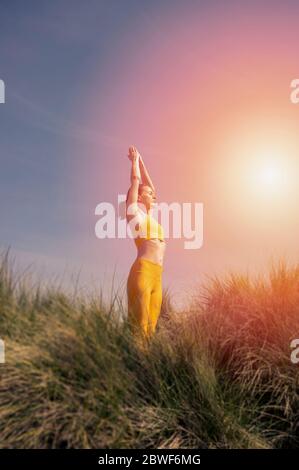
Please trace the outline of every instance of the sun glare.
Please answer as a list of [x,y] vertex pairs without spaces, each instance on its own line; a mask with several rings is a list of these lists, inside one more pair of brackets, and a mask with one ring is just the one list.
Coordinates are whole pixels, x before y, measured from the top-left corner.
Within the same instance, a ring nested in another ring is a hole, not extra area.
[[229,156],[229,161],[227,177],[230,181],[231,191],[239,194],[240,201],[244,198],[249,201],[252,196],[252,202],[257,200],[269,202],[269,198],[276,196],[281,200],[285,201],[294,196],[296,187],[296,176],[299,166],[297,157],[298,147],[298,138],[295,127],[289,128],[284,120],[271,118],[267,115],[259,117],[254,117],[243,123],[237,125],[224,127],[223,136],[224,146],[219,152]]
[[286,181],[286,173],[285,169],[281,167],[278,163],[274,162],[270,162],[261,165],[260,169],[258,169],[256,177],[256,181],[262,188],[267,189],[274,189],[278,190],[283,186]]

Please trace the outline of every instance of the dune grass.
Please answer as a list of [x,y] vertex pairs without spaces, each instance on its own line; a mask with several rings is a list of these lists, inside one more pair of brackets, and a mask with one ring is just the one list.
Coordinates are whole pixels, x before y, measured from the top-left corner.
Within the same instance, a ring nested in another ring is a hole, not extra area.
[[6,364],[0,364],[0,448],[264,448],[299,447],[299,366],[290,362],[290,341],[299,336],[299,267],[288,268],[282,260],[271,268],[267,281],[259,277],[254,281],[247,277],[231,274],[222,279],[214,277],[196,291],[187,311],[177,312],[173,306],[168,291],[164,291],[162,311],[156,335],[147,349],[141,350],[135,343],[128,328],[121,299],[112,306],[104,304],[100,296],[70,295],[55,287],[31,286],[25,277],[16,278],[7,252],[2,254],[0,265],[0,337],[5,340]]

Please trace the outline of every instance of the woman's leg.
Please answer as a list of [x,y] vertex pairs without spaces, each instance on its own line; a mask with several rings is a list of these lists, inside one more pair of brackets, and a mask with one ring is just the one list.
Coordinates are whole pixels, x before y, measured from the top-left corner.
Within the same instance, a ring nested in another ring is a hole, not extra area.
[[162,301],[162,270],[161,266],[146,259],[137,259],[131,268],[127,283],[128,305],[128,320],[133,332],[148,338],[154,333],[160,312]]
[[155,332],[158,319],[160,315],[162,302],[162,286],[161,279],[157,279],[154,284],[150,299],[149,320],[148,330],[148,334],[151,335]]
[[146,272],[139,271],[135,272],[134,271],[130,273],[127,285],[128,303],[128,319],[131,329],[134,334],[140,334],[146,338],[148,335],[148,326],[150,310],[150,303],[152,288],[152,281]]

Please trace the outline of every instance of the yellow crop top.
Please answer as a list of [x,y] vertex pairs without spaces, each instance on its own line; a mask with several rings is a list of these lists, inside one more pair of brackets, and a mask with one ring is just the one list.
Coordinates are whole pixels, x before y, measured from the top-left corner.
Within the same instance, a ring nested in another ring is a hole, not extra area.
[[143,219],[139,224],[140,236],[136,237],[134,240],[137,247],[138,247],[146,240],[151,239],[155,239],[157,238],[164,241],[164,232],[163,228],[151,215],[147,214],[146,214]]

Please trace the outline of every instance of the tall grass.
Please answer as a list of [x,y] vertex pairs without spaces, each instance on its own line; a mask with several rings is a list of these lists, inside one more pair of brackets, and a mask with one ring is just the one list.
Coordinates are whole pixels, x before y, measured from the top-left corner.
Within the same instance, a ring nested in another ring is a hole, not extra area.
[[235,383],[244,395],[244,403],[251,402],[254,409],[254,421],[261,430],[263,435],[273,446],[284,447],[298,446],[299,440],[299,366],[291,362],[291,341],[295,338],[299,338],[299,265],[289,268],[284,258],[270,264],[267,280],[260,276],[255,280],[232,273],[224,279],[214,277],[202,290],[193,303],[192,312],[188,318],[189,327],[195,338],[212,358],[218,376],[231,383]]
[[176,312],[168,293],[164,290],[162,310],[156,334],[147,349],[142,349],[134,342],[126,321],[126,313],[121,297],[112,306],[103,304],[101,296],[68,295],[61,289],[30,285],[26,276],[17,279],[7,253],[3,253],[0,264],[0,337],[6,341],[6,363],[0,365],[0,446],[11,448],[246,448],[294,447],[298,444],[298,367],[290,362],[290,341],[298,332],[299,268],[288,269],[282,264],[270,272],[269,283],[259,280],[254,284],[250,279],[234,275],[222,280],[215,278],[197,292],[187,312]]

